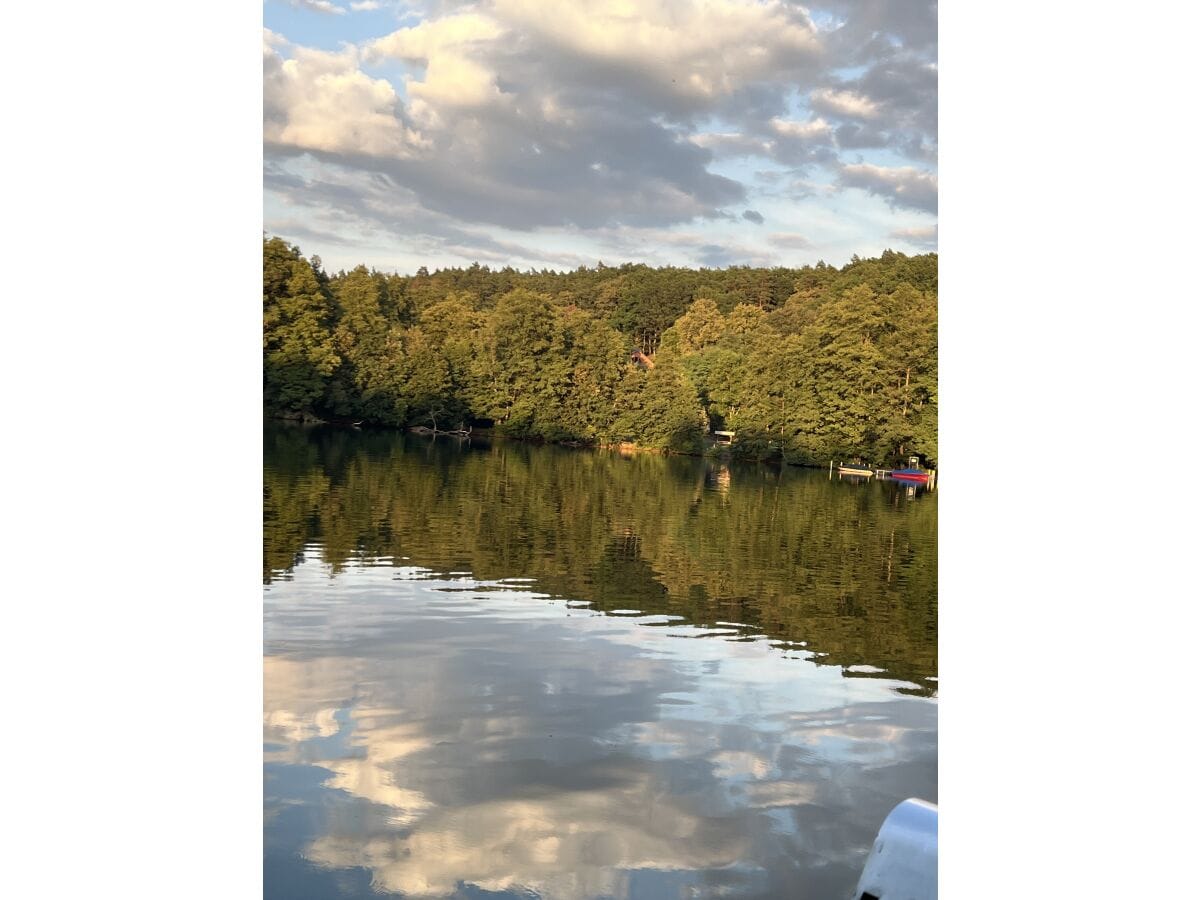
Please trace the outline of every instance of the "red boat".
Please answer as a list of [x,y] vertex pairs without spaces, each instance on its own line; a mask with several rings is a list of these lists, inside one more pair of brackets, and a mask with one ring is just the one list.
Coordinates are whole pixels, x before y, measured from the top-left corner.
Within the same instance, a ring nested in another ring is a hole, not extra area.
[[905,481],[924,483],[929,480],[929,473],[918,469],[900,469],[891,471],[890,476],[895,479]]

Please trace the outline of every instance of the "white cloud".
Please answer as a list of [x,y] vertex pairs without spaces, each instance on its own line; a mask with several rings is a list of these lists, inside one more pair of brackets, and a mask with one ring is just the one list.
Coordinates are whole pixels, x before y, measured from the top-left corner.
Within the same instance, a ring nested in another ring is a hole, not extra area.
[[398,115],[402,106],[393,88],[386,80],[371,78],[357,68],[357,54],[351,47],[339,54],[297,47],[291,59],[284,59],[274,48],[269,38],[264,38],[264,138],[267,143],[303,150],[374,156],[410,157],[423,143],[419,134],[404,125]]
[[[522,892],[552,900],[631,896],[628,873],[637,869],[696,874],[692,883],[713,885],[702,873],[733,866],[753,849],[760,862],[787,861],[760,812],[812,804],[822,809],[857,809],[864,794],[901,796],[936,777],[936,708],[928,702],[881,700],[883,689],[865,679],[847,680],[833,667],[799,667],[765,642],[738,643],[672,639],[696,631],[683,622],[664,630],[606,617],[564,619],[561,608],[526,590],[488,591],[486,622],[467,617],[439,626],[389,567],[374,567],[347,577],[360,602],[309,607],[304,622],[269,614],[263,696],[266,741],[280,745],[273,760],[319,766],[330,773],[319,801],[323,815],[299,851],[311,863],[331,869],[368,869],[375,889],[419,897],[448,896],[468,884],[486,891]],[[812,821],[808,855],[855,878],[862,863],[857,850],[878,825],[859,816],[818,816]],[[494,682],[493,665],[467,650],[438,654],[396,652],[413,638],[414,621],[426,636],[448,628],[458,649],[486,639],[502,647],[510,634],[521,634],[531,651],[508,659],[494,695],[465,699],[460,686]],[[589,714],[572,736],[601,752],[570,755],[529,755],[563,720],[565,694],[589,705]],[[272,594],[277,612],[329,574],[316,559],[297,565],[294,579]],[[731,702],[727,683],[744,684],[749,702]],[[602,752],[617,737],[631,752]],[[766,727],[747,730],[748,707]],[[330,760],[331,731],[341,737]],[[690,701],[682,708],[668,700],[683,695]],[[363,622],[376,626],[363,640]],[[847,777],[828,778],[831,767]]]
[[292,6],[301,9],[305,9],[310,11],[333,15],[344,15],[346,10],[327,0],[290,0]]
[[[598,896],[629,896],[622,869],[705,869],[731,865],[745,849],[747,839],[725,820],[701,815],[660,788],[651,773],[627,767],[618,786],[557,792],[549,796],[505,797],[444,809],[420,810],[406,833],[370,836],[331,834],[318,837],[304,853],[311,861],[330,868],[369,867],[375,888],[417,897],[449,896],[464,882],[491,891],[529,892],[551,900],[577,900]],[[613,776],[612,768],[593,764],[593,777]],[[680,835],[694,835],[694,840],[680,840]]]
[[844,117],[871,120],[880,116],[880,109],[877,103],[864,95],[851,91],[844,90],[838,91],[826,89],[811,92],[810,103],[815,109],[828,114]]
[[[268,160],[309,151],[320,163],[377,178],[397,201],[469,226],[485,223],[515,230],[633,226],[649,228],[737,218],[756,199],[747,193],[749,178],[724,160],[766,158],[787,170],[788,177],[861,188],[893,205],[935,211],[937,177],[929,172],[843,164],[842,152],[880,149],[924,163],[936,159],[936,66],[929,56],[930,22],[909,29],[902,16],[850,7],[834,17],[841,25],[818,32],[805,9],[780,0],[483,0],[477,3],[422,3],[423,21],[334,53],[298,47],[267,31],[264,37],[264,130]],[[708,260],[731,258],[741,250],[711,236],[701,245]],[[377,0],[337,0],[357,12],[384,6]],[[825,191],[788,187],[789,195],[824,196]],[[920,52],[908,53],[902,42],[911,34]],[[840,78],[851,64],[861,73],[854,81]],[[381,64],[391,81],[363,70]],[[797,100],[812,108],[809,118],[795,112]],[[338,9],[334,0],[296,0]]]
[[414,103],[414,110],[428,110],[449,106],[477,107],[502,102],[502,97],[496,83],[495,73],[471,59],[461,55],[443,54],[430,59],[423,81],[412,80],[407,83],[408,93],[430,106],[419,106]]
[[416,101],[413,112],[434,127],[443,120],[437,111],[440,106],[476,107],[502,101],[496,82],[496,73],[483,63],[476,46],[494,41],[505,35],[505,29],[490,17],[471,12],[423,22],[416,26],[399,30],[368,45],[367,58],[374,60],[389,57],[425,65],[424,78],[406,78],[407,91]]
[[775,117],[770,120],[770,126],[779,135],[809,140],[816,139],[828,139],[832,133],[832,129],[827,122],[820,118],[806,122],[802,122]]
[[581,66],[613,76],[623,72],[652,81],[658,90],[700,103],[727,96],[751,81],[773,78],[814,65],[820,51],[815,28],[804,12],[780,3],[747,3],[734,0],[713,0],[700,4],[663,0],[497,0],[493,5],[496,16],[524,34],[536,36],[537,42],[578,57]]
[[468,52],[474,43],[491,41],[504,34],[504,28],[491,17],[473,12],[469,12],[438,19],[426,20],[416,26],[400,29],[387,36],[368,43],[368,58],[395,57],[403,60],[427,62],[442,53],[449,52],[459,53]]

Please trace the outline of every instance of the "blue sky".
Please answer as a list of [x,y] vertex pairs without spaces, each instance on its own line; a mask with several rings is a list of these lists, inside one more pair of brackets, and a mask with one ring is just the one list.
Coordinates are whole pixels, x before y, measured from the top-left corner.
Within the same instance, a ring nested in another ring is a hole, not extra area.
[[266,0],[264,7],[264,229],[297,244],[334,271],[361,263],[392,272],[473,263],[556,269],[627,261],[694,266],[838,264],[890,248],[917,254],[937,247],[937,11],[926,0],[830,0],[806,7],[775,0],[488,0],[476,3],[325,0]]

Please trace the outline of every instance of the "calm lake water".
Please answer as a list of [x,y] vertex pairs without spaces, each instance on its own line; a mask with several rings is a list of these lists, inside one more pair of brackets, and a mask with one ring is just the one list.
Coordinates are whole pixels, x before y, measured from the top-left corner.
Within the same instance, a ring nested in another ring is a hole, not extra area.
[[899,483],[830,479],[828,472],[669,457],[335,429],[269,428],[265,435],[264,512],[265,568],[265,894],[266,898],[433,897],[607,898],[774,897],[849,899],[879,824],[893,805],[910,795],[937,802],[937,498]]

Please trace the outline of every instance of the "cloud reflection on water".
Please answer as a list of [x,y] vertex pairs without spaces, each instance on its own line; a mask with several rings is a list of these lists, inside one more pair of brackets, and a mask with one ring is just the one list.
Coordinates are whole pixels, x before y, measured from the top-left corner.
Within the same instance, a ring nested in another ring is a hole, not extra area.
[[396,579],[394,569],[368,567],[340,575],[333,591],[320,564],[297,565],[294,580],[273,586],[266,605],[265,730],[268,763],[283,767],[320,766],[325,780],[298,790],[268,786],[268,807],[297,802],[310,811],[311,834],[287,834],[278,816],[267,821],[277,843],[293,839],[304,860],[321,868],[369,870],[371,889],[417,897],[462,896],[466,884],[489,892],[531,892],[551,900],[692,890],[692,896],[830,896],[849,892],[878,823],[895,802],[913,794],[936,800],[936,703],[897,696],[888,680],[843,677],[838,670],[788,658],[764,641],[670,640],[696,630],[678,623],[645,628],[637,620],[599,616],[511,586],[489,590],[466,579]]

